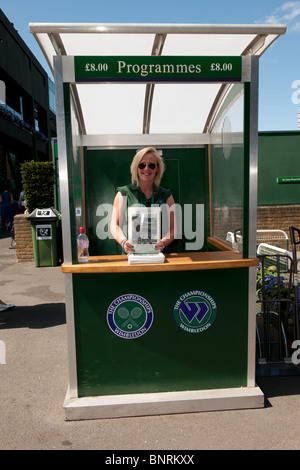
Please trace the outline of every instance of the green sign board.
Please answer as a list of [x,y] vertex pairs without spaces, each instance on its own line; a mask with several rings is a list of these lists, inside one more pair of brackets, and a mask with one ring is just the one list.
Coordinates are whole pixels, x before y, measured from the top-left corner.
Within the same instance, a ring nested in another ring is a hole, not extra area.
[[172,82],[232,82],[241,81],[242,71],[242,58],[239,56],[220,56],[216,57],[206,56],[187,56],[185,57],[177,56],[74,56],[75,66],[75,82],[82,82]]
[[278,177],[277,179],[277,183],[300,183],[300,177]]

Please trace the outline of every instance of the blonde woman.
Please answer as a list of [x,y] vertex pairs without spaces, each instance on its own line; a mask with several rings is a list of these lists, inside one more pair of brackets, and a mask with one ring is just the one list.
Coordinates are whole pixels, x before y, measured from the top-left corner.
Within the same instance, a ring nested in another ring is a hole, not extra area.
[[[130,167],[132,184],[117,188],[117,193],[114,201],[111,225],[111,232],[116,241],[120,244],[125,253],[133,252],[134,248],[127,239],[122,229],[122,225],[124,218],[124,197],[126,197],[128,207],[137,204],[141,204],[147,207],[151,207],[151,205],[156,205],[166,204],[170,207],[175,204],[171,191],[160,186],[160,182],[165,169],[165,165],[162,158],[156,150],[150,146],[139,151],[134,157]],[[170,213],[170,225],[168,234],[165,235],[156,246],[156,250],[163,251],[174,239],[174,214],[172,210]]]

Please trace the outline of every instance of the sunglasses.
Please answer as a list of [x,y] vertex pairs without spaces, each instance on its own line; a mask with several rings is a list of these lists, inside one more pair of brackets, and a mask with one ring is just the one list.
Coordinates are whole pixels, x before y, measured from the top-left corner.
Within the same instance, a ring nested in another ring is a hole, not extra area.
[[154,170],[156,168],[156,164],[151,162],[149,163],[142,162],[141,164],[140,162],[138,166],[140,170],[141,170],[145,169],[148,164],[148,167],[152,170]]

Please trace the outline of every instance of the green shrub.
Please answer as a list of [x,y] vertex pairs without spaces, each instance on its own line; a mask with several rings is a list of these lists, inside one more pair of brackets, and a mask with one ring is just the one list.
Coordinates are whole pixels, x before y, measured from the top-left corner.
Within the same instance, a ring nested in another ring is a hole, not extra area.
[[21,164],[22,183],[27,208],[30,214],[35,208],[48,208],[54,206],[54,181],[53,166],[52,162],[43,162],[30,161]]

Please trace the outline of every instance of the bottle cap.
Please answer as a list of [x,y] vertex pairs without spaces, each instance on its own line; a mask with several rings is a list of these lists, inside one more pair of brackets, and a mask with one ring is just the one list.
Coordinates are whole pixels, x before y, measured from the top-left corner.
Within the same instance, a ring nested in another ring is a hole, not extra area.
[[80,227],[79,229],[79,233],[84,233],[85,231],[84,227]]

